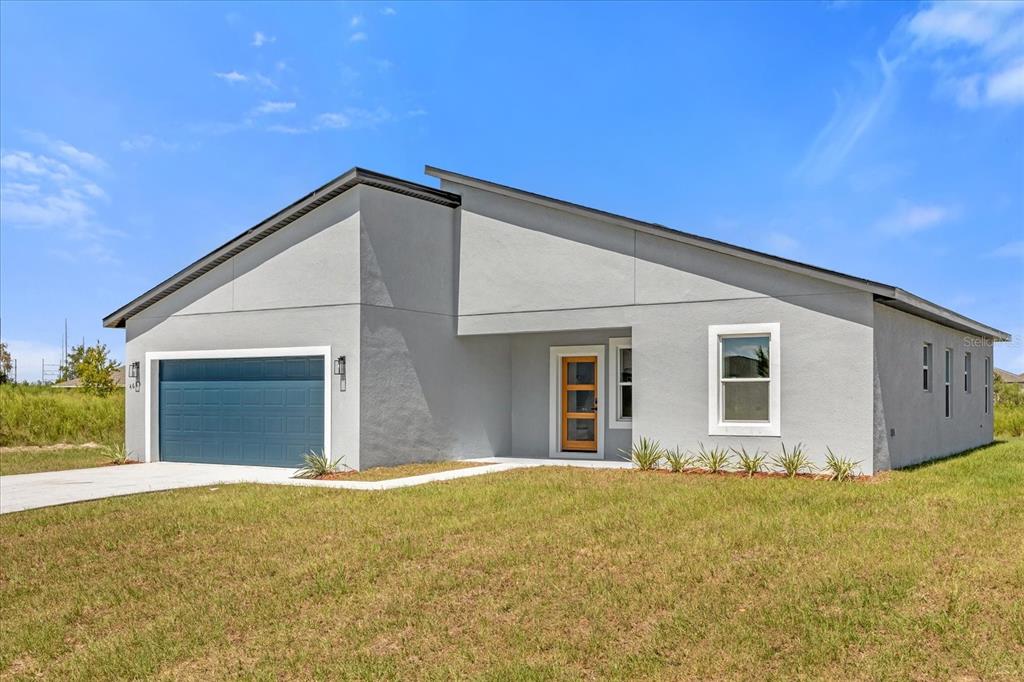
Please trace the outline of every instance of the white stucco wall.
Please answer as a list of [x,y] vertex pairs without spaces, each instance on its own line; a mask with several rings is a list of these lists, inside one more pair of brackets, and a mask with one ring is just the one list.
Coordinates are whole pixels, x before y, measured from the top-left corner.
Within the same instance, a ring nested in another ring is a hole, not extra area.
[[[880,468],[899,468],[959,452],[991,442],[993,438],[993,416],[991,407],[985,412],[984,381],[985,358],[992,359],[992,347],[989,341],[928,321],[881,304],[875,304],[874,329],[876,369],[875,449]],[[953,350],[951,417],[945,418],[944,399],[944,352],[947,347]],[[932,343],[932,390],[923,390],[923,343]],[[967,351],[971,353],[972,392],[966,393],[963,385],[964,355]]]

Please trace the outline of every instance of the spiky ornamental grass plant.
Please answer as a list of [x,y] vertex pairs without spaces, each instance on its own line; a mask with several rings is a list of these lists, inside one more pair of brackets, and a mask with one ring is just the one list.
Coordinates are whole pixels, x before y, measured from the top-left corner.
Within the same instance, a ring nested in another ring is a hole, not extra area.
[[128,463],[131,457],[132,453],[123,443],[121,444],[107,446],[102,450],[110,463],[116,465],[120,465]]
[[828,474],[827,478],[832,481],[843,482],[853,480],[857,475],[861,461],[853,461],[852,459],[840,457],[834,454],[828,446],[827,448],[826,465],[824,470]]
[[784,472],[787,476],[792,478],[805,471],[809,472],[813,471],[813,467],[804,447],[801,442],[787,450],[783,441],[782,446],[782,453],[772,457],[772,462],[774,466]]
[[700,467],[711,473],[717,473],[722,472],[728,469],[730,465],[730,457],[726,448],[716,446],[709,449],[705,448],[702,443],[699,443],[696,460]]
[[739,449],[731,448],[737,457],[739,469],[749,477],[753,477],[757,473],[764,469],[764,464],[767,458],[767,453],[763,452],[759,449],[752,453],[748,453],[742,444]]
[[628,452],[620,450],[621,453],[628,456],[631,462],[641,471],[648,471],[657,469],[665,453],[659,441],[640,436],[640,440],[633,444],[632,449]]
[[678,446],[673,450],[665,450],[664,454],[664,458],[669,467],[670,471],[677,473],[691,467],[695,460],[694,456],[682,450]]
[[313,479],[341,471],[342,456],[332,462],[323,450],[318,451],[310,450],[303,455],[304,464],[296,472],[294,476],[296,478]]

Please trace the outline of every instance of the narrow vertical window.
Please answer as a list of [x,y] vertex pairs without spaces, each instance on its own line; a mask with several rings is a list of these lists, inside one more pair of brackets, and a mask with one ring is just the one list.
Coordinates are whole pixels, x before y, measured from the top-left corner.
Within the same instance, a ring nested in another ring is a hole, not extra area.
[[984,413],[989,414],[990,406],[991,368],[990,360],[987,356],[984,360]]
[[944,392],[945,418],[951,417],[951,393],[952,371],[952,357],[953,353],[952,349],[946,348],[944,356]]
[[609,339],[611,361],[609,365],[609,402],[609,413],[611,417],[608,426],[612,428],[631,428],[633,415],[632,378],[632,356],[631,337]]
[[923,346],[923,367],[922,371],[923,385],[923,390],[927,391],[931,391],[931,374],[932,348],[931,344],[925,343]]
[[966,352],[964,358],[964,391],[968,394],[972,392],[971,377],[971,363],[972,357],[970,352]]

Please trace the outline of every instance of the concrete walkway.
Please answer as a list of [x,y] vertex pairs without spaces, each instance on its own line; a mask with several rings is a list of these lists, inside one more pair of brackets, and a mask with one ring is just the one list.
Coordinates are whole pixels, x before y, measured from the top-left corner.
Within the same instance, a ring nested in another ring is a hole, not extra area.
[[261,467],[163,462],[25,474],[0,477],[0,514],[110,497],[181,488],[226,484],[247,483],[305,486],[359,490],[387,490],[487,474],[519,468],[542,466],[574,466],[590,468],[628,468],[630,463],[574,460],[502,458],[482,458],[468,460],[482,465],[383,481],[324,481],[293,478],[294,470],[289,468]]

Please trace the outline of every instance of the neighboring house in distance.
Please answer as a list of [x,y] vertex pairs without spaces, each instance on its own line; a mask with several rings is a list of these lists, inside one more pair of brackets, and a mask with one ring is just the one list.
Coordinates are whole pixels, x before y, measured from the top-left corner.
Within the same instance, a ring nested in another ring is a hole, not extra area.
[[1005,383],[1012,384],[1024,384],[1024,374],[1016,374],[996,367],[994,371],[997,377]]
[[[120,388],[125,388],[125,368],[123,365],[111,371],[111,375],[114,381],[115,387]],[[55,388],[81,388],[81,382],[79,378],[75,377],[66,381],[54,383],[52,386]]]
[[440,189],[358,169],[351,170],[226,243],[103,319],[105,326],[126,328],[126,362],[139,380],[126,394],[126,446],[146,459],[296,466],[304,449],[320,449],[356,468],[471,456],[617,458],[641,435],[687,449],[703,444],[770,449],[803,442],[819,466],[827,449],[862,462],[864,474],[905,466],[992,441],[992,342],[1009,340],[1010,335],[889,285],[862,279],[428,166]]

